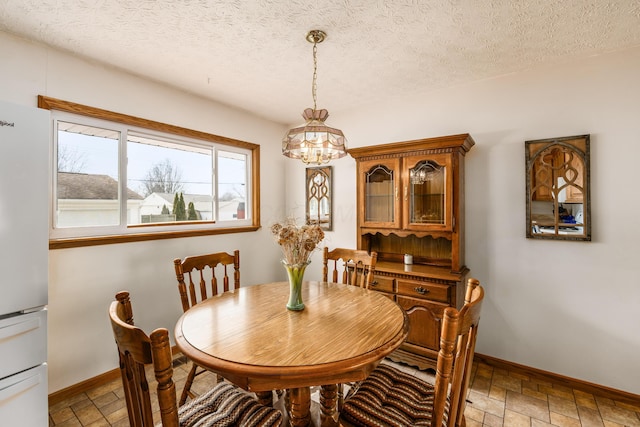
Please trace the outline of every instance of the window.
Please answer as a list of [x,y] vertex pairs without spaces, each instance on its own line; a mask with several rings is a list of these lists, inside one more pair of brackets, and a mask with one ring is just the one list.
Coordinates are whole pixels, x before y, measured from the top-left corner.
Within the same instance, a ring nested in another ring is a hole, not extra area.
[[259,226],[259,200],[257,180],[259,145],[253,144],[40,96],[38,106],[51,110],[53,129],[52,208],[50,247],[57,248],[256,230]]

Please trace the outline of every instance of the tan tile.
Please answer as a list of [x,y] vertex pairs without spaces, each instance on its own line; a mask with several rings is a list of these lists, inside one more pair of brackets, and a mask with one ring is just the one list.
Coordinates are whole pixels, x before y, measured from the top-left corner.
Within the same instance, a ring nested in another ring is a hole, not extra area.
[[532,418],[531,421],[531,427],[554,427],[553,424],[552,424],[542,421]]
[[473,382],[470,388],[470,389],[474,390],[479,393],[481,393],[485,395],[489,395],[489,393],[491,386],[491,380],[490,378],[480,377],[476,377]]
[[634,411],[638,413],[640,413],[640,403],[636,404],[633,404],[626,402],[615,401],[615,406],[623,408]]
[[601,404],[598,402],[599,411],[603,420],[611,421],[622,424],[626,426],[635,427],[640,427],[640,420],[636,412],[620,407]]
[[117,411],[119,411],[123,409],[126,411],[126,402],[124,399],[120,399],[115,401],[101,407],[99,407],[100,412],[106,417],[111,414]]
[[55,411],[57,411],[63,408],[69,407],[76,403],[80,401],[87,400],[88,398],[86,394],[85,393],[81,393],[79,394],[71,397],[63,401],[59,402],[52,406],[48,408],[50,412]]
[[583,391],[574,389],[573,392],[573,393],[577,401],[577,398],[589,398],[594,400],[595,401],[593,394]]
[[93,406],[93,404],[91,400],[87,397],[87,398],[77,401],[71,405],[70,404],[71,409],[75,412],[76,412],[88,406]]
[[549,413],[549,407],[548,403],[539,399],[535,398],[511,391],[507,391],[507,396],[505,409],[526,415],[539,420],[547,422],[550,422]]
[[594,396],[598,405],[604,405],[615,406],[615,403],[612,399],[595,395],[597,396]]
[[483,427],[483,424],[475,420],[469,419],[467,420],[466,421],[466,427]]
[[483,426],[492,427],[502,427],[503,425],[503,418],[492,414],[486,414],[484,419]]
[[588,393],[582,394],[578,394],[574,392],[577,406],[597,410],[598,408],[596,401],[593,395],[587,394]]
[[56,424],[55,427],[83,427],[79,420],[75,417],[73,418],[65,421],[59,424]]
[[570,417],[560,414],[553,412],[550,413],[551,424],[555,426],[562,427],[581,427],[581,423],[579,419]]
[[118,398],[116,394],[112,391],[109,392],[104,394],[93,399],[92,398],[94,405],[95,403],[96,407],[101,408],[114,402],[118,400]]
[[124,389],[122,387],[118,389],[113,391],[119,399],[124,399],[125,397]]
[[493,373],[494,371],[494,376],[497,375],[507,376],[509,375],[509,371],[505,369],[499,368],[494,368]]
[[50,412],[50,415],[55,424],[56,425],[61,423],[72,418],[75,418],[75,414],[71,408],[67,407],[62,409],[61,409],[54,412]]
[[477,364],[476,375],[476,377],[481,377],[491,379],[491,378],[493,374],[493,368],[490,366],[480,363],[481,364]]
[[493,414],[497,416],[502,417],[504,413],[505,406],[505,402],[492,399],[480,393],[474,392],[476,391],[471,391],[469,395],[470,405],[476,408],[485,412]]
[[519,373],[513,372],[509,372],[509,376],[525,381],[529,382],[530,378],[528,375],[526,375]]
[[91,390],[86,392],[87,396],[94,401],[98,397],[122,387],[122,379],[117,379],[119,380],[114,380],[107,383],[103,385],[97,387]]
[[515,427],[531,427],[531,418],[527,416],[517,412],[512,411],[508,409],[505,412],[504,422],[504,426]]
[[603,420],[604,424],[605,427],[625,427],[624,425],[616,423],[611,421]]
[[110,424],[106,419],[102,418],[98,420],[89,424],[85,425],[85,427],[110,427]]
[[553,383],[536,378],[532,378],[529,382],[533,384],[537,384],[538,390],[542,389],[540,388],[543,387],[552,387],[553,385]]
[[573,396],[573,389],[570,387],[564,385],[558,384],[553,384],[552,387],[555,390],[572,394]]
[[569,400],[575,400],[575,398],[572,390],[565,387],[557,388],[551,386],[539,385],[539,391],[551,395]]
[[582,427],[604,427],[604,424],[600,416],[599,411],[584,407],[578,407],[578,411]]
[[561,398],[554,396],[549,395],[548,397],[549,409],[550,411],[573,418],[578,419],[577,407],[574,401]]
[[544,401],[548,401],[548,395],[544,393],[532,389],[524,388],[523,389],[522,394],[525,395]]
[[484,421],[485,413],[485,412],[469,404],[467,404],[464,412],[466,420],[473,419],[482,423]]
[[492,387],[495,386],[501,387],[505,389],[510,390],[521,393],[522,389],[522,382],[520,379],[512,377],[508,375],[494,375],[492,381]]
[[529,390],[538,391],[538,386],[540,385],[536,382],[530,381],[522,381],[521,385],[523,390]]
[[130,424],[128,418],[125,418],[111,423],[111,427],[130,427]]
[[505,388],[494,385],[490,387],[490,390],[488,396],[493,399],[501,401],[505,401],[506,399],[506,389],[503,389]]
[[104,417],[102,415],[95,405],[92,404],[75,411],[77,417],[80,421],[85,426]]
[[105,417],[112,425],[119,421],[124,419],[128,421],[128,414],[126,404],[123,403],[122,408],[116,410],[108,414],[104,414]]

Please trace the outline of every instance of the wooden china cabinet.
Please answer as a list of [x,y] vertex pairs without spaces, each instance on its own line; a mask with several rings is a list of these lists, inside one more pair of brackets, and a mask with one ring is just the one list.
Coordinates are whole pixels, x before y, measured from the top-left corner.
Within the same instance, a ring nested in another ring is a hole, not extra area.
[[[463,305],[466,277],[469,271],[464,262],[464,156],[475,143],[469,134],[455,135],[349,149],[349,153],[357,162],[357,229],[358,249],[378,252],[373,288],[394,300],[407,312],[411,328],[406,342],[389,357],[393,360],[403,362],[424,369],[435,369],[444,309],[449,306],[459,308]],[[404,264],[405,253],[413,257],[413,264]]]

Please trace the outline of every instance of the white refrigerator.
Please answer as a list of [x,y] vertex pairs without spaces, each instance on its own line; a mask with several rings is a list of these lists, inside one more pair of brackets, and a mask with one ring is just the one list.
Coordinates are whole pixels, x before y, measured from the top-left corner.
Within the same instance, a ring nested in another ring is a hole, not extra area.
[[33,427],[48,426],[47,337],[48,268],[49,182],[50,160],[49,111],[31,107],[15,105],[0,101],[0,426],[18,426]]

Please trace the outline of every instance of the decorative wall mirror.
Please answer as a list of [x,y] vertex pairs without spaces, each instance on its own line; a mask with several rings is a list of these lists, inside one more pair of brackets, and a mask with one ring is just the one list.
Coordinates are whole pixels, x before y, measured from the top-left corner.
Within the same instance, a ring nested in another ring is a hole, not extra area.
[[313,224],[319,224],[322,229],[328,231],[332,230],[332,170],[331,166],[323,166],[325,167],[306,168],[306,222],[308,225]]
[[580,135],[539,140],[525,141],[526,171],[526,238],[591,241],[590,184],[590,135]]

